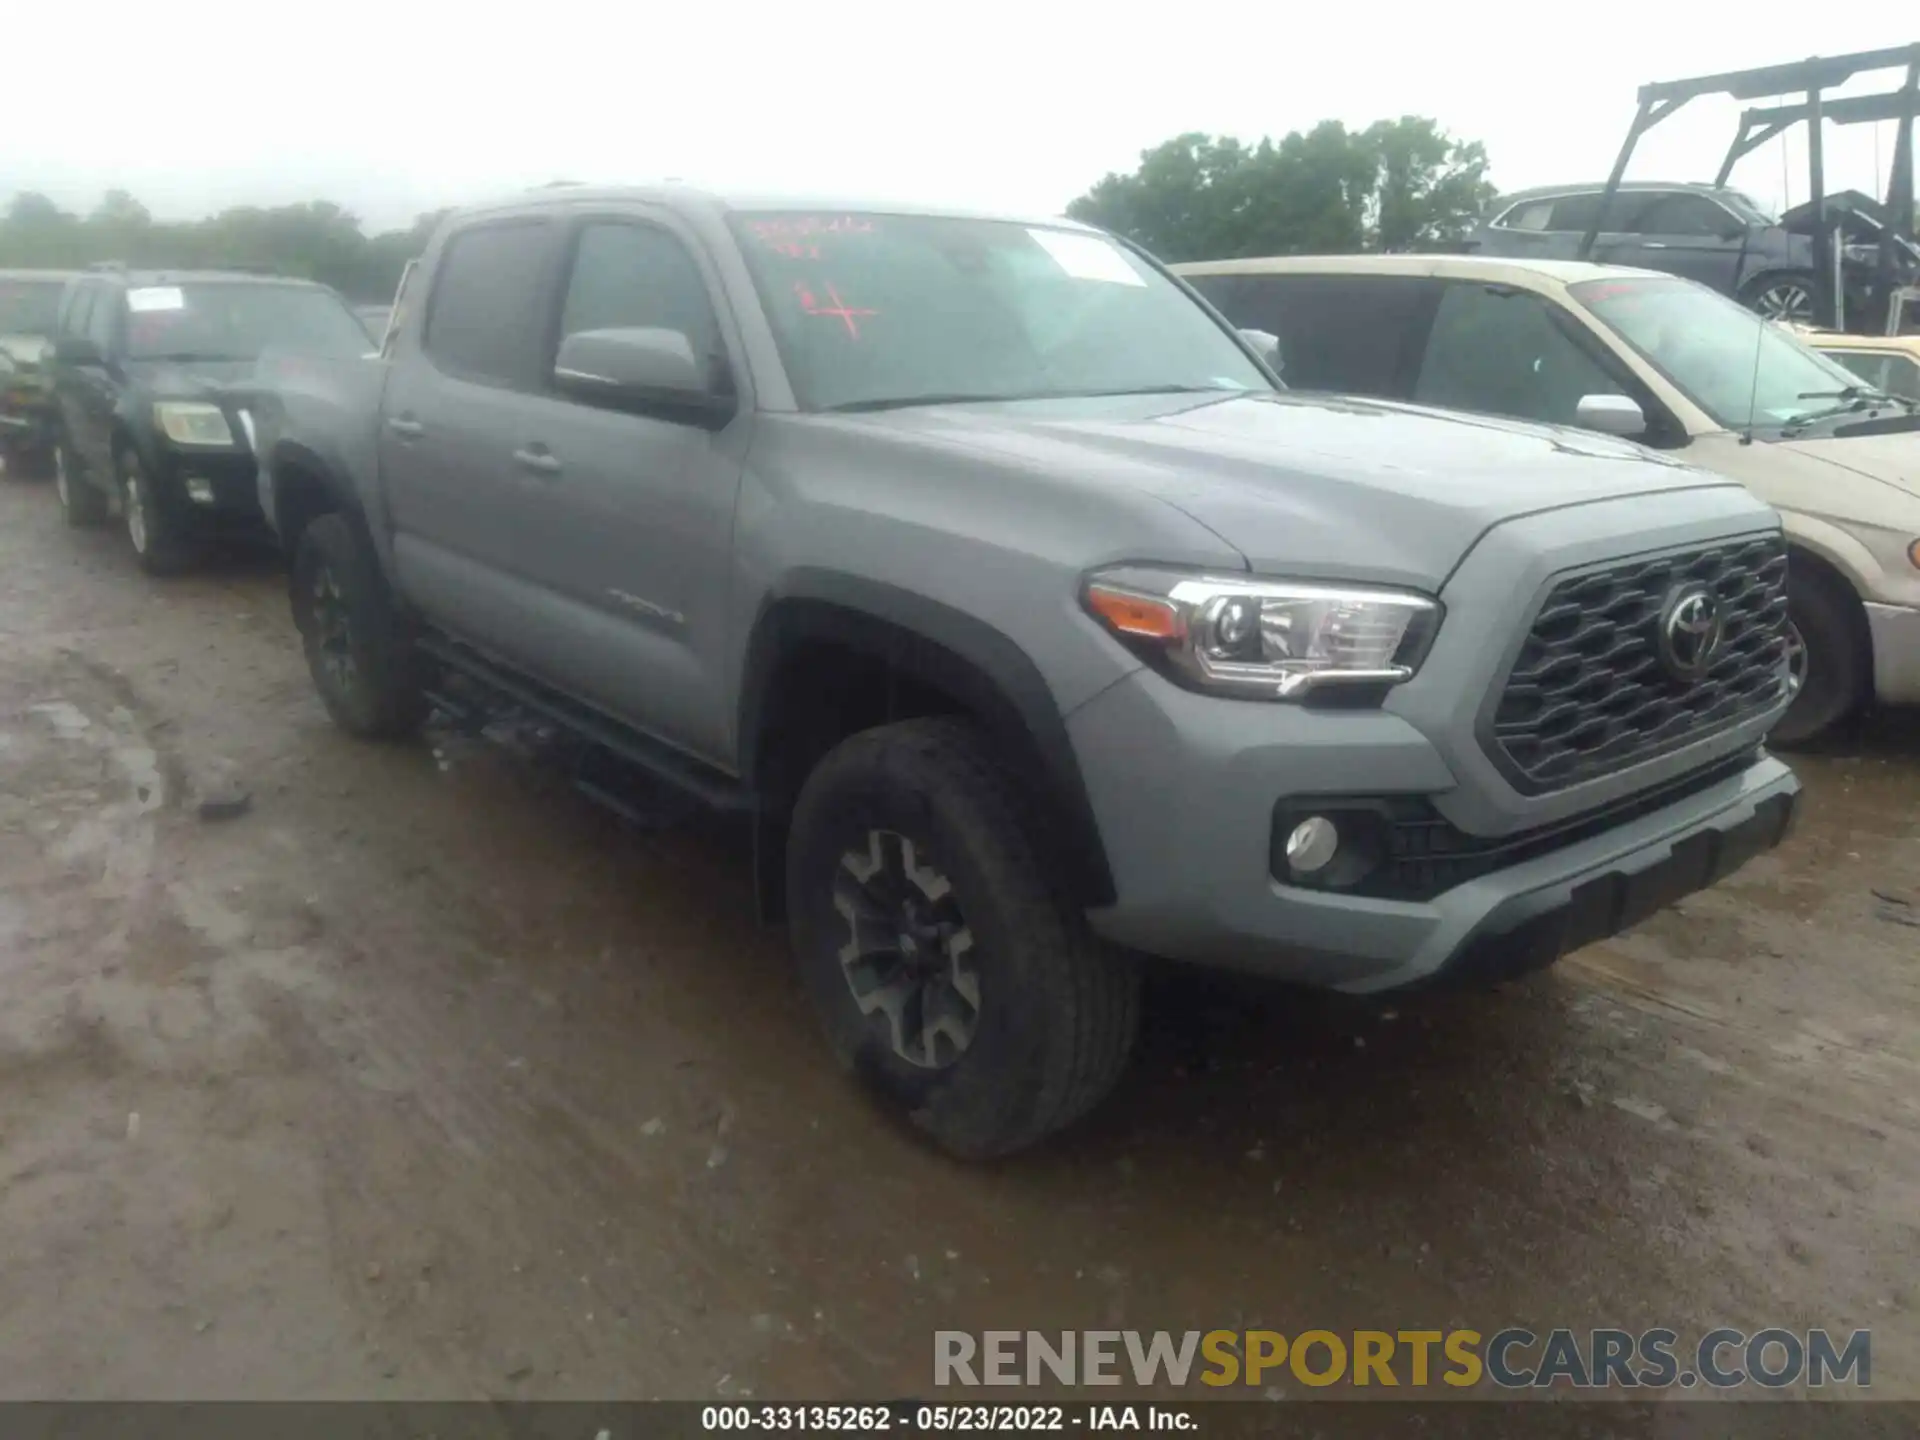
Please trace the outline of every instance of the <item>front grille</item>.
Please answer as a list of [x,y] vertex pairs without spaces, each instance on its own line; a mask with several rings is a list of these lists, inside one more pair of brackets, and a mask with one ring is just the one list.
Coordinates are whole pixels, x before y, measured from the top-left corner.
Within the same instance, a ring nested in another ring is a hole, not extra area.
[[[1526,794],[1556,790],[1633,765],[1747,720],[1777,703],[1786,682],[1782,660],[1786,613],[1787,553],[1783,537],[1776,534],[1616,563],[1567,576],[1554,585],[1536,617],[1481,738],[1483,747],[1514,786]],[[1714,593],[1725,623],[1719,650],[1704,675],[1694,680],[1677,679],[1661,656],[1660,631],[1667,602],[1690,581]]]

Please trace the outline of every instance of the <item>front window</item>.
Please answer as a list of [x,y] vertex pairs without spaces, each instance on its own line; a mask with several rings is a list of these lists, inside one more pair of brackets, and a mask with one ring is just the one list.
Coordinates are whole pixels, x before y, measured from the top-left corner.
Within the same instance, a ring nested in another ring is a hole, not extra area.
[[1270,391],[1273,385],[1232,338],[1168,278],[1107,238],[1085,231],[1000,221],[861,213],[742,213],[731,219],[801,405],[814,410],[872,409],[927,403],[1146,393]]
[[51,337],[54,332],[63,285],[60,281],[0,279],[0,334]]
[[126,292],[127,354],[133,360],[254,361],[267,347],[344,358],[365,354],[370,347],[366,331],[343,301],[327,290],[312,287],[235,281],[136,286]]
[[1824,413],[1866,389],[1859,377],[1808,347],[1788,331],[1708,289],[1682,280],[1602,279],[1570,286],[1574,299],[1628,343],[1719,424],[1730,429],[1783,426]]

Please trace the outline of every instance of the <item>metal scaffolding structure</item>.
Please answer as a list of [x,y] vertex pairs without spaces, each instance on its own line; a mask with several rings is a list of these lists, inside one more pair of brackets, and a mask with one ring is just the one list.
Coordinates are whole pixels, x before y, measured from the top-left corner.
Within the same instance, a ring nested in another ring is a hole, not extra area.
[[[1582,241],[1580,257],[1590,257],[1640,137],[1694,97],[1723,94],[1742,101],[1804,95],[1796,102],[1746,110],[1715,182],[1725,184],[1737,160],[1802,121],[1808,125],[1809,187],[1816,213],[1813,234],[1816,286],[1825,324],[1840,325],[1841,290],[1835,281],[1837,260],[1832,231],[1825,221],[1823,122],[1854,124],[1893,120],[1897,126],[1886,203],[1890,224],[1881,230],[1875,292],[1894,305],[1895,233],[1915,235],[1914,120],[1920,109],[1920,42],[1905,46],[1645,85],[1639,91],[1639,108],[1611,172],[1598,212]],[[1863,73],[1905,68],[1904,84],[1884,94],[1826,100],[1823,93]]]

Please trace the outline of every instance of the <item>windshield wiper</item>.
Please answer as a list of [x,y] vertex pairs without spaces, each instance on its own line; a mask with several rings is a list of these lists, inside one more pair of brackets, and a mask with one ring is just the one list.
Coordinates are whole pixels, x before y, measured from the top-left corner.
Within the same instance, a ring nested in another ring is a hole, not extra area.
[[129,357],[138,361],[189,362],[240,362],[257,358],[252,356],[214,353],[186,352],[160,352]]
[[1821,421],[1864,410],[1876,410],[1887,405],[1901,405],[1912,411],[1920,408],[1920,403],[1902,397],[1858,387],[1849,387],[1839,392],[1808,392],[1797,397],[1803,399],[1833,398],[1839,402],[1834,405],[1809,412],[1786,421],[1782,427],[1783,433],[1790,433]]

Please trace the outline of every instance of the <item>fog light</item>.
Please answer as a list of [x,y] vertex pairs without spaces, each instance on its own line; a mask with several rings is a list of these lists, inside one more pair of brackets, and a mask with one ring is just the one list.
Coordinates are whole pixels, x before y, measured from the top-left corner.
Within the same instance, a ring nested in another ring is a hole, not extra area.
[[1286,842],[1286,858],[1291,869],[1302,874],[1310,874],[1321,870],[1334,859],[1339,843],[1338,831],[1333,821],[1323,816],[1314,816],[1303,821],[1292,830]]
[[202,505],[210,505],[214,503],[215,495],[213,483],[205,477],[192,476],[185,479],[184,486],[188,498],[194,503]]

